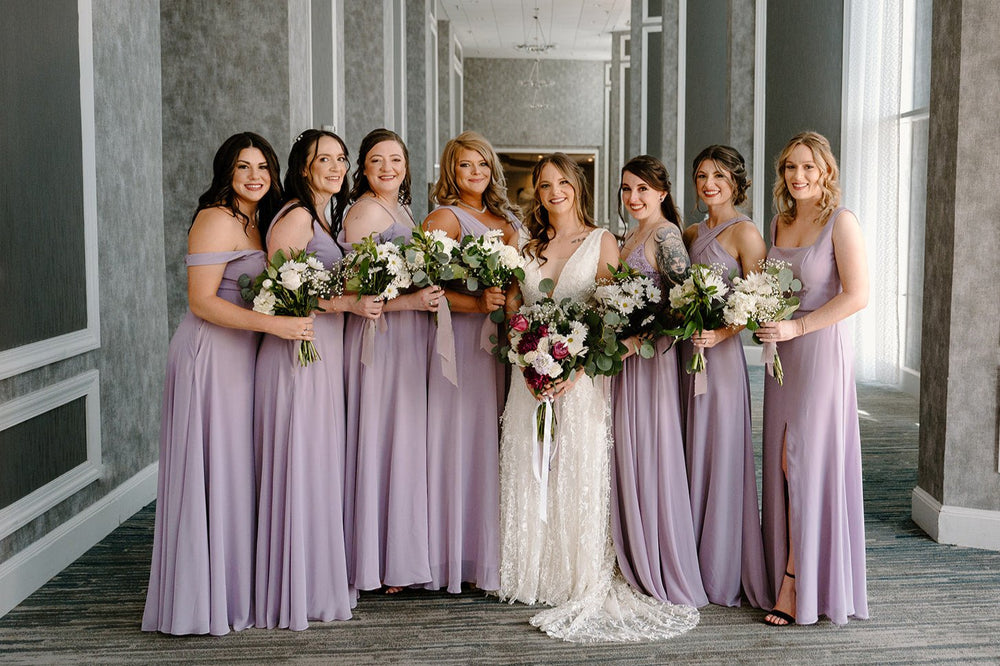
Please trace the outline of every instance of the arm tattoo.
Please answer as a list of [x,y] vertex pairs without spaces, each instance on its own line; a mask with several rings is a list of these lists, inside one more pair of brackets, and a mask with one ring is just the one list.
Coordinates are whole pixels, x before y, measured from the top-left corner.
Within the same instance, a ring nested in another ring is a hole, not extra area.
[[675,285],[683,282],[690,265],[690,261],[679,230],[673,224],[659,228],[654,235],[656,243],[655,253],[657,268],[667,283]]

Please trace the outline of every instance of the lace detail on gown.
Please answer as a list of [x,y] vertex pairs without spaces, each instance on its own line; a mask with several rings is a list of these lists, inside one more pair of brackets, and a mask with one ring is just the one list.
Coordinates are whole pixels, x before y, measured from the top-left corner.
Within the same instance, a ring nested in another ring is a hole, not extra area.
[[[610,529],[610,454],[612,445],[610,410],[602,382],[584,377],[554,404],[558,423],[553,440],[557,451],[550,470],[546,524],[539,517],[540,490],[531,468],[535,400],[515,372],[502,421],[501,450],[501,599],[554,606],[531,617],[531,623],[551,636],[574,642],[622,641],[646,641],[670,638],[694,628],[700,616],[695,608],[659,602],[631,588],[617,571]],[[603,229],[592,232],[565,264],[552,296],[556,299],[587,300],[594,292]],[[541,278],[539,263],[531,260],[526,267],[522,293],[525,303],[531,304],[546,296],[537,289]]]

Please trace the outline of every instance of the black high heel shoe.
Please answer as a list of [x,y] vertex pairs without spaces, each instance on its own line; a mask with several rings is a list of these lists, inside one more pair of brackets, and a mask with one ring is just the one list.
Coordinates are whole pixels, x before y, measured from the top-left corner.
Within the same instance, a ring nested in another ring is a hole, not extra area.
[[[779,610],[773,609],[764,617],[763,622],[768,625],[775,627],[784,627],[794,625],[796,622],[794,617],[789,614]],[[796,576],[786,571],[784,575],[794,581],[795,577]],[[784,621],[783,623],[776,621],[780,619]]]

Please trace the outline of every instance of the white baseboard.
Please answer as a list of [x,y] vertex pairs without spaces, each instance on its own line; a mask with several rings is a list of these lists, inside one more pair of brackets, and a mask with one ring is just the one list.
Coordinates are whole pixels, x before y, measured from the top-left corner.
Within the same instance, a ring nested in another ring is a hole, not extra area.
[[953,506],[943,505],[920,487],[915,487],[912,494],[912,517],[915,523],[936,541],[940,543],[994,550],[1000,550],[1000,511],[991,511]]
[[152,500],[156,497],[158,463],[154,463],[123,483],[105,496],[6,561],[0,563],[0,617],[2,617]]

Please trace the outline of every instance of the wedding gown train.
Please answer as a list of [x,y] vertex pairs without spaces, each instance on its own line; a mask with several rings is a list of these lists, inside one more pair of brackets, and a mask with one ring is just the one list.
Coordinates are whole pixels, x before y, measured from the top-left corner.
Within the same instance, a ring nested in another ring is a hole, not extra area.
[[[610,454],[612,445],[609,404],[603,382],[584,377],[555,402],[556,426],[546,505],[547,521],[543,522],[540,514],[541,488],[532,471],[534,412],[537,402],[515,373],[502,420],[501,451],[501,575],[499,595],[504,600],[553,606],[531,617],[531,623],[553,637],[575,642],[622,641],[650,641],[674,637],[695,627],[700,616],[694,607],[659,602],[630,587],[617,571],[610,529]],[[603,230],[595,230],[583,241],[565,265],[552,297],[586,301],[594,291]],[[541,278],[539,263],[532,261],[527,265],[521,293],[527,305],[546,297],[537,289]]]

